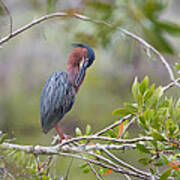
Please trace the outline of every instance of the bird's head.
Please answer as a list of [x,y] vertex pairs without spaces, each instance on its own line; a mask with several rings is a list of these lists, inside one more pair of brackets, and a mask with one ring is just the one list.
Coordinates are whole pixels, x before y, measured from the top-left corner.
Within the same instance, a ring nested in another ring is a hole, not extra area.
[[72,45],[76,48],[71,52],[75,52],[74,53],[73,55],[77,57],[75,61],[76,61],[76,63],[81,65],[82,62],[86,63],[84,64],[84,68],[85,67],[87,68],[91,66],[95,59],[95,54],[92,48],[87,45],[78,43],[73,43]]
[[84,77],[86,70],[91,66],[95,59],[95,54],[92,48],[87,45],[83,44],[74,43],[73,46],[75,47],[71,53],[70,56],[68,64],[70,64],[71,67],[78,67],[79,69],[78,75],[77,76],[75,80],[75,84],[78,88],[81,83]]

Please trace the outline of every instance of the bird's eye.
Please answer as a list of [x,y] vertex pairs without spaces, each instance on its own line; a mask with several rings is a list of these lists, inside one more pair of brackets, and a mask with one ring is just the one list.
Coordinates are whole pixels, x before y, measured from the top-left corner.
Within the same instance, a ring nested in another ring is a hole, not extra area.
[[86,58],[86,62],[90,61],[88,60],[90,59]]

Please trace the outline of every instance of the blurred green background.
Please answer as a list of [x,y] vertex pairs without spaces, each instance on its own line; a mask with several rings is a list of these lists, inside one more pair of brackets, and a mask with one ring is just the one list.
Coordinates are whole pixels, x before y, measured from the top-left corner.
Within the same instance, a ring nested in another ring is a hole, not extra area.
[[[131,85],[136,75],[141,79],[146,75],[150,76],[151,81],[157,84],[166,85],[169,81],[169,77],[167,71],[156,56],[148,57],[144,48],[132,39],[128,38],[118,31],[116,27],[122,27],[127,29],[142,37],[159,50],[168,60],[175,70],[175,62],[179,62],[180,42],[180,10],[180,0],[174,0],[96,0],[42,0],[6,0],[4,2],[8,8],[13,18],[13,31],[18,28],[45,14],[59,11],[74,12],[82,13],[92,18],[106,21],[113,24],[113,28],[108,28],[104,26],[82,21],[83,20],[58,18],[47,21],[28,30],[3,45],[0,49],[0,130],[8,133],[10,137],[16,137],[16,142],[22,144],[33,144],[50,145],[53,136],[57,133],[53,130],[46,135],[43,134],[40,123],[39,104],[41,92],[45,82],[52,72],[59,70],[66,69],[68,57],[68,54],[72,49],[71,43],[78,42],[89,44],[95,50],[96,56],[96,60],[92,67],[88,69],[87,76],[77,96],[76,101],[71,112],[66,115],[61,122],[60,125],[64,133],[74,136],[74,131],[77,126],[83,130],[89,123],[92,127],[94,133],[113,122],[118,117],[113,117],[111,112],[125,101],[131,101]],[[9,33],[9,16],[0,2],[0,39]],[[75,161],[70,174],[70,179],[96,179],[92,174],[88,175],[82,173],[78,167],[79,161]],[[53,169],[58,176],[63,176],[70,160],[67,158],[59,158]],[[129,152],[120,156],[128,162],[136,163],[134,161],[140,154]],[[122,179],[124,178],[111,174],[106,179]],[[175,96],[179,96],[180,94],[175,88],[169,92]],[[137,127],[130,131],[131,135],[135,135]]]

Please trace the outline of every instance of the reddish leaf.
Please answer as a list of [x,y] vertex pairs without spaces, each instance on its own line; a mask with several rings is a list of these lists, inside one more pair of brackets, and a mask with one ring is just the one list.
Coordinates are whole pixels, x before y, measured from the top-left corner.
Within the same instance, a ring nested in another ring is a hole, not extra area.
[[89,142],[89,145],[94,145],[94,143],[93,142]]
[[105,176],[110,174],[114,171],[112,169],[109,169],[106,171],[107,172],[102,175]]
[[168,164],[170,168],[171,166],[171,168],[176,170],[180,170],[180,166],[179,168],[180,163],[176,160],[172,161],[169,161]]
[[121,137],[121,135],[123,131],[124,126],[123,122],[119,125],[118,132],[118,137]]

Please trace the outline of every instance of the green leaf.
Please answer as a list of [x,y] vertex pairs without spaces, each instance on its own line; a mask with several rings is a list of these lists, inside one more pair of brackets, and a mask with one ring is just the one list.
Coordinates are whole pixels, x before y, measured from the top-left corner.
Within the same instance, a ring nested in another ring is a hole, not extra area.
[[139,87],[141,94],[145,94],[144,93],[147,89],[149,85],[149,79],[147,75],[142,82],[141,82]]
[[119,108],[115,110],[111,113],[114,115],[123,116],[130,114],[131,114],[131,111],[127,110],[129,109],[123,108]]
[[90,169],[91,168],[87,167],[83,169],[83,173],[84,173],[86,174],[90,172]]
[[150,151],[144,146],[146,145],[140,144],[136,144],[137,149],[142,152],[145,153],[150,153]]
[[139,92],[139,84],[137,78],[136,76],[133,84],[132,87],[132,93],[135,100],[136,100]]
[[169,177],[171,173],[171,168],[170,168],[166,170],[165,170],[160,177],[159,180],[167,180],[168,176]]
[[142,94],[138,94],[137,99],[138,108],[140,111],[143,106],[143,98]]
[[142,158],[138,160],[141,164],[146,165],[148,165],[150,160],[149,158]]
[[88,166],[88,163],[84,163],[80,165],[77,167],[82,169]]
[[91,126],[88,124],[87,124],[86,129],[86,135],[90,135],[92,127],[91,129]]
[[141,116],[139,116],[138,121],[138,122],[145,130],[149,131],[146,121],[145,116],[143,115]]
[[124,107],[131,112],[131,114],[137,113],[138,109],[138,108],[137,104],[124,103]]
[[150,167],[150,171],[152,175],[155,175],[156,174],[156,170],[151,168]]
[[179,98],[176,103],[176,108],[180,108],[180,98]]
[[157,166],[161,166],[168,165],[169,162],[166,156],[162,154],[159,160],[155,165]]
[[78,127],[77,126],[75,130],[76,136],[82,136],[82,132],[80,128]]
[[175,63],[177,69],[180,70],[180,64],[179,63]]
[[158,100],[159,101],[163,94],[163,89],[160,87],[156,89],[151,97],[147,100],[146,105],[151,108],[154,108],[157,104]]
[[155,132],[151,132],[153,133],[151,134],[154,139],[157,140],[162,141],[166,139],[159,133],[154,131]]
[[115,138],[117,137],[117,133],[111,129],[107,131],[106,134],[108,137]]
[[0,144],[1,144],[7,139],[8,135],[6,132],[5,134],[3,134],[0,138]]
[[154,92],[155,84],[152,84],[150,88],[145,91],[144,96],[144,102],[145,102],[152,96]]
[[175,35],[178,34],[176,35],[180,34],[180,26],[177,24],[170,22],[166,21],[162,22],[155,21],[157,22],[155,22],[158,27],[167,32],[173,34],[171,35]]

